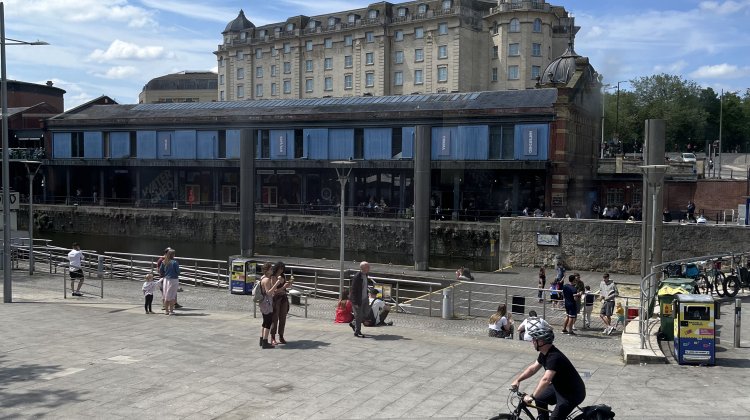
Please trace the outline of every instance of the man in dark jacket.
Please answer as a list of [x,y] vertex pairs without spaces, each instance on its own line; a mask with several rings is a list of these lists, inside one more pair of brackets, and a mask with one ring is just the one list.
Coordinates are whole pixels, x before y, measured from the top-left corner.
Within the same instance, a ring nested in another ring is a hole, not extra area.
[[354,332],[354,336],[365,338],[365,335],[361,333],[362,322],[367,318],[368,312],[370,309],[368,295],[368,281],[367,276],[370,269],[369,263],[363,260],[360,264],[360,270],[353,278],[351,283],[349,300],[351,301],[355,317]]

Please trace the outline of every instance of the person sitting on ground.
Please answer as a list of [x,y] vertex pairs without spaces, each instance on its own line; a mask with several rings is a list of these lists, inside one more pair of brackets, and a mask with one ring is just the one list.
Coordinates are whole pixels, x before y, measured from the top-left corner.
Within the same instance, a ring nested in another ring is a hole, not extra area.
[[510,314],[507,312],[507,308],[505,304],[500,304],[498,307],[497,312],[490,316],[488,328],[488,336],[498,338],[506,338],[513,339],[513,321]]
[[707,221],[706,217],[702,214],[700,214],[696,220],[696,223],[699,224],[706,224],[707,222]]
[[368,292],[371,311],[368,317],[364,322],[364,326],[389,326],[393,325],[393,322],[385,322],[390,310],[390,305],[386,304],[382,299],[378,298],[378,290],[374,288],[369,288]]
[[538,317],[537,312],[532,309],[529,313],[529,317],[525,319],[518,328],[519,338],[525,341],[532,341],[532,336],[528,333],[535,328],[543,328],[553,330],[551,326],[542,318]]
[[461,266],[457,269],[456,274],[457,281],[458,280],[469,281],[469,280],[473,281],[474,279],[473,275],[471,273],[468,269],[463,266]]
[[347,323],[351,324],[354,318],[352,306],[351,302],[348,298],[349,294],[349,290],[345,290],[341,295],[336,308],[335,315],[334,323]]

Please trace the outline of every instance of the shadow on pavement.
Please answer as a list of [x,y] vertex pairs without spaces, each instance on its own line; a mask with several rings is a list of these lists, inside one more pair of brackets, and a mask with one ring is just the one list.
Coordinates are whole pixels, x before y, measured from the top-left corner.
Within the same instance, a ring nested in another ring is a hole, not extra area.
[[329,347],[330,343],[320,341],[310,340],[298,340],[294,341],[288,341],[287,344],[281,345],[276,346],[277,349],[315,349],[323,347]]
[[58,407],[76,401],[81,401],[80,397],[82,394],[76,391],[58,390],[46,388],[42,390],[23,390],[21,392],[16,388],[16,392],[6,392],[5,388],[15,388],[11,385],[18,383],[27,382],[53,376],[64,371],[63,367],[52,365],[40,365],[30,364],[12,367],[4,366],[0,369],[0,400],[4,409],[11,409],[16,406],[21,407],[26,407],[38,405],[42,405],[46,407]]
[[411,340],[410,338],[404,337],[400,335],[386,334],[379,334],[379,335],[368,333],[367,335],[368,337],[378,341],[386,341],[407,340]]

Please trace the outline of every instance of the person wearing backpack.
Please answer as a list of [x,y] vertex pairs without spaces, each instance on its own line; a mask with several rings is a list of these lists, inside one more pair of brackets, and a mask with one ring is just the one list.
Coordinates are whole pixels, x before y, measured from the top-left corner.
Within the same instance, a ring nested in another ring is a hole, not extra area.
[[263,317],[261,335],[259,344],[263,349],[274,348],[275,346],[269,343],[268,339],[273,318],[273,297],[277,289],[283,283],[280,279],[273,283],[271,278],[273,274],[272,270],[273,266],[270,262],[265,262],[261,268],[262,274],[258,287],[254,288],[253,292],[257,292],[253,299],[258,303]]

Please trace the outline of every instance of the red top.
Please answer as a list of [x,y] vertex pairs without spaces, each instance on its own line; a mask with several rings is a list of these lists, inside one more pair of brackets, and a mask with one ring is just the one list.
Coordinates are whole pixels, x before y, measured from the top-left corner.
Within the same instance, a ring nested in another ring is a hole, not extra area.
[[352,305],[351,301],[347,300],[346,304],[344,309],[341,309],[337,304],[335,318],[335,323],[347,323],[352,322],[353,318],[353,314]]

